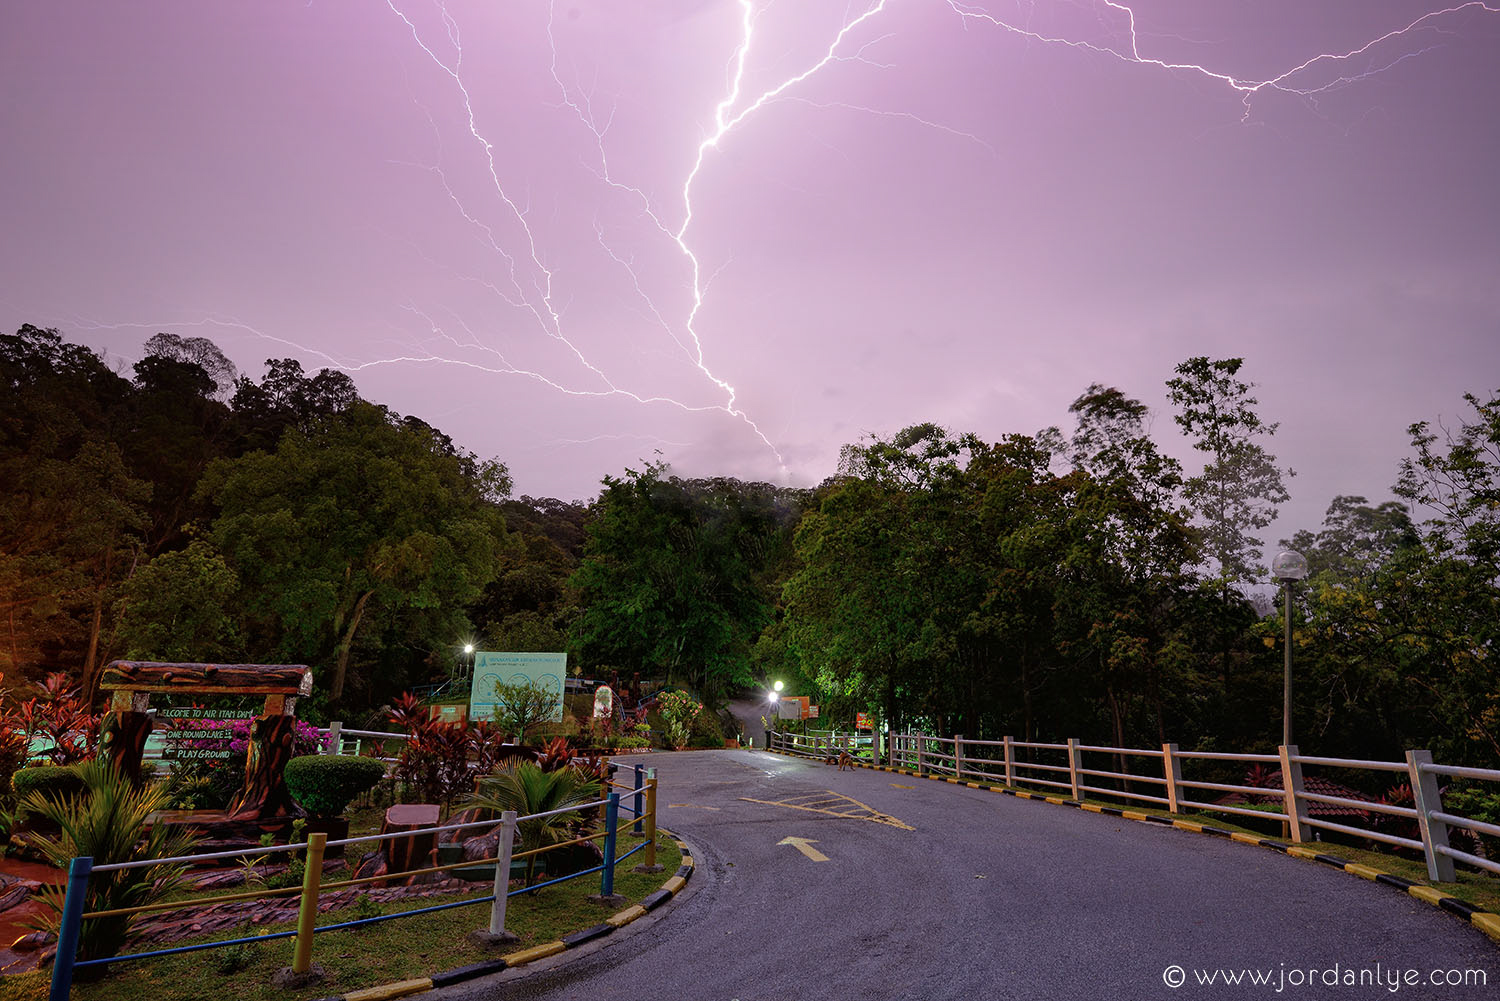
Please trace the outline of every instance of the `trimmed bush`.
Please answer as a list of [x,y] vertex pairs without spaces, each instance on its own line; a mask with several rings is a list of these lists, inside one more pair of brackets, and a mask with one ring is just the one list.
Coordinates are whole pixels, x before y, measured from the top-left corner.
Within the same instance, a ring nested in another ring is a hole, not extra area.
[[340,816],[353,798],[374,787],[385,775],[385,764],[373,758],[348,755],[311,755],[293,758],[287,765],[284,774],[288,790],[297,802],[316,817],[329,818]]
[[82,792],[85,787],[84,780],[73,766],[41,765],[18,769],[12,777],[13,791],[18,800],[25,800],[31,793],[37,793],[49,800],[62,800]]

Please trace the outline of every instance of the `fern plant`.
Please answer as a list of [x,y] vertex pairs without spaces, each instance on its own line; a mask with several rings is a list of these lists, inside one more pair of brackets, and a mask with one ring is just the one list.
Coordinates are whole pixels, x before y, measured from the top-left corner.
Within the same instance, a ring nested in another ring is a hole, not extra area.
[[[596,801],[600,795],[600,784],[571,767],[548,772],[532,762],[515,762],[481,779],[470,805],[498,812],[513,810],[521,817],[563,809]],[[589,822],[579,814],[566,813],[520,821],[517,826],[523,850],[548,847],[577,836]],[[533,883],[539,855],[527,857],[526,884]]]
[[[162,824],[147,827],[151,814],[166,807],[166,792],[157,784],[137,788],[112,764],[95,760],[73,766],[82,780],[82,791],[57,796],[39,792],[28,795],[21,804],[28,813],[49,820],[59,828],[58,836],[31,836],[28,841],[55,866],[66,869],[73,857],[91,856],[94,866],[179,856],[190,852],[199,839],[188,831]],[[83,901],[86,912],[136,907],[160,900],[180,887],[186,866],[159,864],[92,875]],[[135,915],[86,919],[81,925],[78,953],[80,961],[116,955],[124,944]],[[58,932],[65,893],[59,888],[44,888],[38,897],[45,910],[32,927],[54,933]]]

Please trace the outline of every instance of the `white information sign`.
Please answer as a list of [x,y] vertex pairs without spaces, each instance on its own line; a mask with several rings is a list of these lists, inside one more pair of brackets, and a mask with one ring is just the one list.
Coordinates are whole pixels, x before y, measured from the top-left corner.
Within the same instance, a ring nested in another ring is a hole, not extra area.
[[567,666],[567,654],[563,652],[524,652],[518,653],[477,651],[475,655],[469,716],[473,720],[493,720],[495,716],[495,686],[500,683],[511,684],[531,683],[555,694],[555,705],[548,719],[560,721],[563,715],[563,695]]

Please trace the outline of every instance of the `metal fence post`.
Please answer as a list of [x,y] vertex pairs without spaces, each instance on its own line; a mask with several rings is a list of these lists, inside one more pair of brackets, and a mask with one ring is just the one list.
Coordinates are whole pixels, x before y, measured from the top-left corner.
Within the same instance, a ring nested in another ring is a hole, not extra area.
[[897,766],[897,748],[900,741],[900,735],[893,731],[888,733],[887,747],[888,755],[888,765],[893,771]]
[[611,792],[608,797],[606,808],[606,834],[603,849],[603,864],[600,897],[608,899],[614,896],[614,877],[619,798],[618,792]]
[[1015,786],[1014,742],[1012,736],[1006,735],[1003,739],[1003,745],[1005,776],[1006,786]]
[[1307,802],[1302,796],[1304,789],[1300,762],[1296,760],[1299,754],[1297,745],[1282,745],[1278,748],[1281,764],[1285,804],[1284,809],[1287,816],[1290,836],[1294,843],[1303,843],[1311,832],[1307,821]]
[[919,734],[916,738],[916,773],[919,778],[925,775],[925,734]]
[[1164,776],[1170,814],[1179,814],[1182,796],[1182,771],[1181,762],[1178,756],[1178,745],[1174,743],[1162,744]]
[[309,835],[302,894],[300,902],[292,971],[298,974],[306,973],[310,970],[315,921],[318,911],[318,899],[324,853],[327,839],[326,833],[314,833]]
[[647,770],[646,799],[646,812],[644,861],[635,867],[634,871],[648,873],[661,871],[661,867],[656,860],[656,823],[658,786],[655,767]]
[[70,995],[87,886],[92,867],[92,857],[74,857],[70,862],[66,892],[60,924],[49,996],[49,1001],[67,1001]]
[[635,819],[632,828],[632,833],[639,836],[643,830],[642,821],[643,799],[642,793],[644,777],[644,770],[642,765],[636,763],[633,767],[634,771],[634,783],[633,814]]
[[1070,780],[1072,798],[1080,803],[1083,799],[1081,767],[1082,769],[1080,742],[1077,738],[1068,738],[1067,743],[1069,776]]
[[488,932],[493,937],[505,937],[505,921],[517,815],[516,811],[508,810],[501,813],[502,827],[497,846],[498,856],[493,884],[493,897]]
[[1441,882],[1453,882],[1456,878],[1454,859],[1438,851],[1438,847],[1449,848],[1449,831],[1446,823],[1431,816],[1431,813],[1442,811],[1441,794],[1436,775],[1422,768],[1433,763],[1432,754],[1427,750],[1408,750],[1406,754],[1410,782],[1430,880]]
[[954,757],[955,777],[961,780],[963,779],[963,743],[964,739],[963,735],[955,735],[954,740]]

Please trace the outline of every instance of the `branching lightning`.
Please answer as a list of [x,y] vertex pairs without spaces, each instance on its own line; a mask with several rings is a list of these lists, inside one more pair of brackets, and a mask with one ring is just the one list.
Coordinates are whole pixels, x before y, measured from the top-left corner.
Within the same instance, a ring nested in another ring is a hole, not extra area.
[[[651,239],[663,241],[685,272],[680,288],[655,289],[639,272],[633,255],[617,251],[597,217],[593,227],[601,250],[626,276],[649,321],[669,337],[673,349],[696,368],[721,403],[699,404],[621,386],[570,337],[555,290],[554,270],[541,250],[544,235],[522,200],[509,193],[495,144],[486,134],[466,70],[460,25],[441,0],[434,0],[442,21],[442,41],[430,42],[397,0],[385,1],[419,51],[446,76],[467,126],[466,142],[476,146],[505,218],[489,221],[459,196],[440,163],[413,165],[431,174],[453,206],[502,265],[499,279],[470,277],[569,352],[581,370],[577,381],[511,363],[501,349],[451,311],[440,317],[412,302],[403,306],[428,332],[424,347],[402,356],[363,361],[338,361],[311,350],[347,372],[396,363],[462,365],[487,373],[522,376],[567,396],[620,396],[641,404],[670,406],[691,413],[719,412],[742,422],[786,467],[776,446],[739,404],[737,389],[708,365],[700,325],[712,283],[691,237],[711,208],[696,195],[699,179],[749,118],[791,102],[818,109],[846,110],[900,121],[975,144],[995,156],[991,141],[962,128],[910,112],[864,106],[852,101],[817,99],[797,91],[811,78],[854,64],[875,72],[900,73],[899,65],[880,58],[877,49],[896,35],[878,28],[888,8],[922,6],[962,25],[1035,44],[1123,62],[1146,70],[1200,78],[1239,97],[1248,122],[1256,96],[1277,91],[1306,101],[1375,76],[1431,48],[1407,44],[1415,35],[1465,14],[1500,14],[1500,0],[1469,0],[1427,12],[1343,52],[1319,52],[1274,75],[1259,80],[1146,51],[1134,6],[1121,0],[1095,0],[1101,34],[1096,39],[1050,34],[963,0],[862,0],[854,3],[808,64],[758,92],[748,87],[760,20],[775,0],[736,0],[737,39],[726,57],[725,87],[702,139],[682,152],[683,171],[671,186],[680,200],[670,206],[654,205],[645,185],[617,177],[608,151],[617,108],[597,100],[592,88],[564,81],[552,0],[547,0],[546,40],[551,78],[564,108],[588,134],[592,161],[587,165],[606,193],[630,202]],[[664,307],[666,293],[687,292],[685,311]],[[253,328],[216,317],[209,322]],[[491,359],[472,361],[474,351]]]

